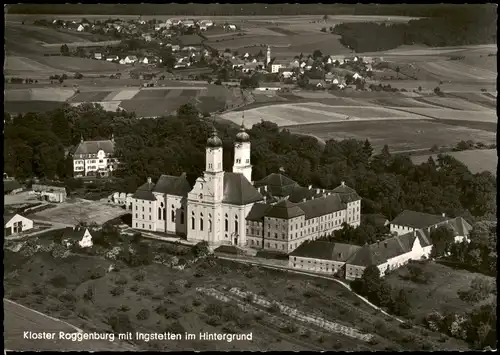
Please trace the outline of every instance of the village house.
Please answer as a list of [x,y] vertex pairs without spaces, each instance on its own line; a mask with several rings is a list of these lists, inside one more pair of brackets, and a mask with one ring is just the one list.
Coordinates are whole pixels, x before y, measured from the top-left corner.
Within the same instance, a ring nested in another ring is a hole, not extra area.
[[308,84],[311,85],[315,86],[318,89],[325,89],[330,87],[330,84],[328,84],[322,79],[309,79],[309,80]]
[[75,177],[90,176],[100,175],[101,176],[109,176],[114,170],[117,162],[113,155],[115,146],[114,137],[109,140],[89,141],[84,141],[83,136],[73,155],[74,173]]
[[280,68],[278,72],[280,76],[286,79],[287,79],[293,76],[293,70],[289,68]]
[[108,56],[106,59],[106,61],[111,62],[115,61],[119,61],[121,59],[116,55],[110,55],[112,56]]
[[3,214],[4,232],[4,237],[20,234],[21,232],[29,230],[33,228],[33,220],[32,220],[21,215],[16,213],[12,214]]
[[65,228],[63,233],[62,242],[64,246],[69,247],[76,244],[82,248],[88,248],[93,246],[93,239],[102,231],[93,230],[89,230],[89,228],[74,226],[76,227],[71,227]]
[[186,20],[182,22],[182,25],[189,28],[190,27],[196,26],[195,25],[195,24],[193,20]]
[[23,187],[22,186],[19,182],[14,179],[10,178],[5,178],[3,179],[4,189],[4,195],[13,195],[19,193],[23,191]]
[[81,32],[85,30],[85,27],[81,24],[75,29],[79,32]]
[[133,55],[129,55],[124,58],[124,64],[132,64],[138,61],[138,60],[137,56]]
[[288,66],[289,62],[285,60],[276,60],[272,63],[271,64],[271,73],[278,73],[280,68],[285,68]]
[[50,202],[61,203],[66,201],[67,197],[67,192],[65,186],[59,186],[43,184],[36,183],[32,185],[31,190],[42,200]]
[[243,67],[245,63],[241,60],[239,58],[235,58],[230,60],[232,67],[232,69],[239,68],[243,68]]
[[94,59],[99,60],[100,60],[104,59],[103,55],[101,54],[103,53],[95,53],[94,55]]
[[282,88],[282,84],[278,82],[262,82],[259,87],[255,88],[256,91],[277,91],[281,89]]

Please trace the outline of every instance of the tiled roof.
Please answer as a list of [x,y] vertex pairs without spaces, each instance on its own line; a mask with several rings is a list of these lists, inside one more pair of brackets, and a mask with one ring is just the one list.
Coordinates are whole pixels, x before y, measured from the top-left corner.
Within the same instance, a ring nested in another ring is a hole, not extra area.
[[306,214],[303,210],[295,204],[287,200],[284,200],[272,206],[270,210],[266,212],[265,217],[285,219],[289,219],[297,217]]
[[361,200],[361,198],[354,189],[353,189],[343,183],[331,191],[340,194],[343,203],[353,202],[354,201]]
[[9,222],[16,214],[17,213],[7,213],[3,215],[3,221],[5,227],[5,224]]
[[340,198],[338,194],[333,194],[323,197],[317,198],[303,202],[297,205],[305,212],[306,219],[314,218],[345,209],[345,207]]
[[362,248],[359,246],[347,244],[322,241],[307,241],[302,244],[289,255],[294,256],[326,260],[339,261],[344,262],[360,249]]
[[303,187],[296,187],[291,193],[288,199],[292,202],[298,203],[303,201],[303,199],[309,200],[313,197],[316,198],[320,198],[327,194],[332,192],[327,190],[322,189]]
[[457,218],[452,219],[441,222],[431,227],[432,229],[430,230],[437,228],[441,226],[445,226],[452,230],[455,236],[468,236],[472,228],[472,226],[461,217],[457,217]]
[[261,180],[255,182],[256,187],[264,186],[268,186],[268,191],[269,189],[273,196],[288,196],[295,188],[299,187],[298,183],[291,179],[281,174],[276,173],[272,173]]
[[136,199],[147,200],[152,201],[156,201],[156,199],[152,192],[155,186],[152,182],[146,182],[146,183],[140,186],[136,191],[132,197]]
[[198,35],[194,34],[196,35],[184,35],[179,37],[179,39],[182,45],[187,46],[194,45],[198,45],[202,44],[203,40],[203,38]]
[[408,210],[404,210],[390,223],[392,224],[402,226],[406,226],[418,229],[425,228],[432,226],[450,219],[449,217],[444,217],[440,215],[436,215],[425,213]]
[[252,184],[248,181],[244,175],[239,173],[224,172],[224,190],[223,203],[231,204],[236,205],[245,205],[263,200],[262,196]]
[[4,193],[8,193],[20,188],[22,188],[21,184],[15,180],[11,179],[6,179],[8,180],[3,180],[4,188]]
[[103,140],[99,141],[85,141],[80,143],[77,147],[74,153],[75,155],[84,154],[97,154],[101,150],[108,154],[112,154],[114,151],[114,142],[110,140]]
[[154,192],[171,195],[186,197],[189,191],[191,191],[191,187],[189,183],[186,178],[186,174],[182,174],[181,176],[161,175],[153,189],[153,193]]
[[430,237],[430,232],[426,230],[418,229],[420,230],[416,230],[415,234],[419,240],[421,247],[426,247],[432,245],[432,243]]
[[273,206],[269,204],[259,203],[255,203],[252,207],[248,214],[246,218],[246,220],[253,221],[262,221],[264,216],[268,210],[270,210]]
[[[63,239],[67,239],[80,240],[82,239],[87,229],[87,228],[82,227],[80,228],[76,228],[68,227],[64,229],[63,234]],[[99,233],[102,231],[90,230],[89,231],[93,239]]]

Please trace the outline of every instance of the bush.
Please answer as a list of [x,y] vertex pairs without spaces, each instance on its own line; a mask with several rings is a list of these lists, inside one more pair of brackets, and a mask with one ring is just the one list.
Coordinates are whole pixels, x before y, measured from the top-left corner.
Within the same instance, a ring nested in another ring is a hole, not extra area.
[[212,316],[208,318],[206,322],[207,324],[215,327],[221,325],[222,323],[222,322],[219,316]]
[[136,284],[135,284],[131,286],[130,289],[132,292],[137,292],[139,290],[139,286]]
[[142,271],[140,271],[133,276],[135,277],[133,277],[135,281],[143,281],[145,278],[145,272],[141,270]]
[[150,311],[147,309],[143,308],[137,313],[136,318],[139,320],[147,320],[150,316]]
[[176,321],[166,326],[166,332],[169,332],[175,334],[184,334],[186,331],[182,324],[180,322]]
[[128,283],[128,279],[123,275],[122,275],[115,280],[115,284],[120,285],[124,285]]
[[197,307],[201,305],[201,301],[197,299],[195,299],[195,301],[194,299],[192,303],[193,305],[193,306]]
[[287,325],[283,327],[283,330],[284,332],[292,334],[292,333],[296,333],[298,329],[296,325],[292,323],[288,323]]
[[249,303],[253,303],[254,299],[255,298],[253,294],[249,293],[245,296],[245,301]]
[[127,305],[121,305],[118,310],[122,312],[128,312],[130,309],[131,308]]
[[51,278],[49,281],[54,287],[59,288],[63,288],[67,287],[68,281],[67,283],[67,278],[63,275],[59,274]]
[[107,321],[115,333],[121,333],[134,332],[134,329],[128,315],[125,313],[115,313],[110,316]]
[[83,318],[89,318],[90,314],[91,314],[89,309],[86,307],[81,307],[77,309],[77,313],[78,317]]
[[185,313],[189,313],[193,310],[191,306],[187,304],[181,306],[181,311]]
[[93,285],[88,285],[86,290],[83,295],[83,299],[87,301],[93,301],[94,296],[95,292],[94,287]]
[[269,308],[268,311],[271,313],[278,313],[280,312],[280,308],[278,304],[274,302],[273,302]]
[[138,291],[138,293],[139,295],[144,296],[151,296],[153,294],[152,290],[151,290],[148,288],[143,288]]
[[114,288],[110,290],[110,293],[114,296],[118,296],[123,294],[124,293],[124,289],[123,286],[118,286],[114,287]]
[[100,267],[97,267],[93,269],[90,274],[90,279],[94,280],[97,279],[104,277],[106,273],[106,270]]

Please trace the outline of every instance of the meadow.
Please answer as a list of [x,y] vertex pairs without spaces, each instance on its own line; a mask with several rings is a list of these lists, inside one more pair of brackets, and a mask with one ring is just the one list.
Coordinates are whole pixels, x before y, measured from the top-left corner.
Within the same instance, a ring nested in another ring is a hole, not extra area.
[[312,135],[324,141],[331,139],[343,140],[351,138],[364,141],[368,139],[375,149],[380,150],[386,143],[392,152],[401,152],[430,148],[434,145],[443,146],[454,146],[461,140],[466,141],[472,139],[488,144],[496,143],[496,133],[458,126],[448,125],[431,120],[423,120],[411,119],[399,120],[391,120],[327,122],[323,123],[285,126],[293,133]]
[[[391,286],[400,289],[406,289],[409,293],[409,301],[413,308],[416,317],[416,321],[420,321],[425,316],[433,311],[437,311],[441,312],[450,311],[461,313],[469,312],[479,304],[469,304],[459,299],[457,292],[468,290],[473,279],[477,277],[487,279],[494,283],[495,281],[493,278],[464,270],[459,270],[437,263],[431,262],[422,264],[424,271],[432,273],[434,275],[428,284],[415,283],[409,280],[405,280],[404,277],[408,272],[406,267],[401,268],[388,275],[386,279]],[[480,303],[490,302],[497,297],[491,294],[490,298]]]
[[[420,329],[401,329],[398,324],[367,305],[345,288],[334,281],[248,266],[215,258],[210,261],[189,262],[183,269],[173,269],[174,259],[193,260],[191,249],[184,246],[145,241],[165,265],[154,264],[132,268],[118,261],[105,259],[97,247],[91,255],[71,254],[65,258],[53,257],[50,252],[40,251],[30,257],[7,251],[5,276],[6,296],[35,309],[63,319],[88,331],[111,331],[110,316],[117,315],[128,320],[123,331],[190,333],[208,332],[213,333],[253,333],[253,342],[205,342],[194,340],[163,342],[156,341],[135,343],[142,350],[270,350],[355,350],[448,349],[464,350],[468,347],[462,342],[449,338],[441,343],[439,334]],[[322,317],[346,327],[353,327],[365,334],[375,334],[374,341],[367,342],[331,332],[305,322],[298,321],[272,307],[258,306],[252,301],[257,297],[276,301],[305,313]],[[254,297],[242,299],[231,293],[235,288],[252,293]],[[39,237],[38,243],[48,248],[51,241],[47,234],[46,241]],[[407,340],[411,333],[413,340],[409,345]],[[202,291],[212,290],[212,294]]]
[[[479,173],[483,171],[489,171],[495,176],[497,172],[498,161],[497,150],[495,149],[475,149],[477,150],[472,150],[452,152],[445,153],[452,156],[467,166],[472,173]],[[430,156],[435,160],[437,159],[437,154],[425,155],[411,156],[412,161],[416,164],[420,164],[427,161]]]

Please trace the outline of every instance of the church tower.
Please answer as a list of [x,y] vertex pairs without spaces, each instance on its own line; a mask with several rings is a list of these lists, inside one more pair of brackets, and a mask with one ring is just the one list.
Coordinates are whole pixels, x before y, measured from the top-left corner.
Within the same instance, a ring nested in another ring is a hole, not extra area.
[[222,141],[219,137],[217,131],[214,126],[211,136],[207,141],[206,152],[206,160],[205,179],[210,185],[213,192],[213,198],[214,202],[221,201],[223,196],[223,177],[224,173],[223,168],[223,147]]
[[234,147],[234,157],[233,172],[242,174],[246,177],[249,182],[252,182],[252,166],[250,163],[251,148],[250,137],[246,131],[243,122],[241,126],[240,131],[236,136]]
[[271,49],[269,45],[267,48],[266,61],[266,65],[269,65],[271,61]]

